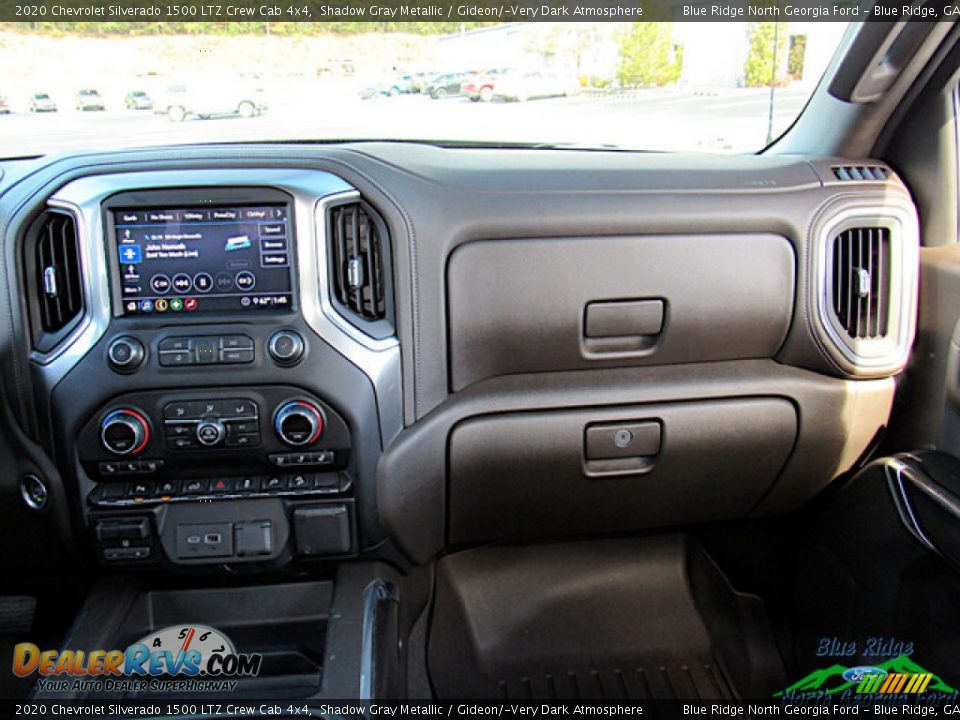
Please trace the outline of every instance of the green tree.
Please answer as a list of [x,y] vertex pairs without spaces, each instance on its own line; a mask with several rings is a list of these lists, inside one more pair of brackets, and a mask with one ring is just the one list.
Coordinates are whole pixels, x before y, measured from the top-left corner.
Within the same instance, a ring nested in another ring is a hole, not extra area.
[[803,72],[805,61],[806,39],[806,35],[796,35],[791,37],[788,60],[787,72],[792,80],[801,80],[803,76]]
[[637,87],[659,87],[678,80],[681,72],[681,60],[679,54],[675,53],[672,37],[673,27],[669,10],[656,0],[642,2],[644,21],[631,23],[619,39],[619,62],[617,75],[621,85]]
[[[757,22],[748,24],[749,49],[744,69],[745,83],[747,87],[761,87],[781,84],[784,80],[783,72],[787,33],[787,23]],[[776,73],[774,76],[774,62],[776,62]]]

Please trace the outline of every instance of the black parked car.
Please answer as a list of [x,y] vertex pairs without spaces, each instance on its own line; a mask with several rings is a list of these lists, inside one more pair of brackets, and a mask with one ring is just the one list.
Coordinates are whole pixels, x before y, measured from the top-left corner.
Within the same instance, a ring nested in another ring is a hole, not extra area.
[[450,96],[456,96],[460,94],[461,83],[470,73],[449,73],[435,77],[426,87],[426,91],[432,99],[440,99]]

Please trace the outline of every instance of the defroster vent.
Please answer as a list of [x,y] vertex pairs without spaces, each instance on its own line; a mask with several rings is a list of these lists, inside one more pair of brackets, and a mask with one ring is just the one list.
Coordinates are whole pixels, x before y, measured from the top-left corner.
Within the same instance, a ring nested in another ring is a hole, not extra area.
[[833,171],[836,178],[842,181],[882,181],[887,180],[891,173],[886,167],[875,165],[847,165],[843,166],[834,166]]
[[880,339],[886,337],[888,330],[891,300],[890,293],[890,231],[883,227],[854,227],[841,232],[833,239],[832,288],[832,303],[837,319],[850,338],[857,339]]
[[387,317],[387,292],[384,249],[386,244],[385,231],[374,215],[372,210],[364,202],[354,202],[349,204],[336,206],[330,212],[332,274],[335,298],[346,309],[366,321],[377,321]]
[[26,247],[28,274],[33,303],[31,311],[35,345],[40,351],[47,351],[67,332],[83,313],[84,306],[78,236],[75,219],[71,214],[55,211],[48,211],[32,226]]

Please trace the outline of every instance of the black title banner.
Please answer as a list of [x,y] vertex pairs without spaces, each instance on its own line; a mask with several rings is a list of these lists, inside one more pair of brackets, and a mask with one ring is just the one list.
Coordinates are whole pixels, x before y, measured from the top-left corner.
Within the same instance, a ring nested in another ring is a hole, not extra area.
[[742,700],[659,700],[614,702],[584,701],[426,701],[276,700],[198,699],[185,700],[113,700],[100,702],[47,700],[34,702],[0,701],[0,711],[6,717],[89,717],[140,720],[156,718],[275,718],[308,717],[376,719],[381,718],[499,718],[536,720],[561,717],[586,718],[655,718],[659,720],[687,718],[747,718],[770,717],[820,718],[907,715],[928,718],[949,718],[960,712],[957,702],[935,697],[891,695],[870,700],[845,698],[824,695],[791,700],[783,698],[752,701]]
[[22,1],[0,0],[0,22],[321,22],[343,21],[366,22],[594,22],[601,21],[634,22],[762,21],[845,22],[901,21],[920,22],[951,21],[960,16],[960,1],[918,3],[890,0],[857,2],[822,0],[693,0],[686,2],[679,0],[579,0],[302,0],[235,0],[223,2],[216,0],[52,0]]

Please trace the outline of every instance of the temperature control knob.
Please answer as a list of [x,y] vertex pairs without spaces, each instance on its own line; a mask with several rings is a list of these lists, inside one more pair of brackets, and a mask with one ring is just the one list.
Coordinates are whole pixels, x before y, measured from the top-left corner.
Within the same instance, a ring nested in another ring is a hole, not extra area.
[[100,435],[103,446],[110,452],[117,455],[135,455],[141,451],[147,446],[150,436],[149,424],[144,415],[134,409],[124,408],[110,412],[102,421]]
[[323,431],[324,422],[322,413],[318,407],[307,401],[298,400],[287,402],[278,409],[275,418],[275,430],[280,439],[288,445],[299,447],[311,445],[319,439]]

